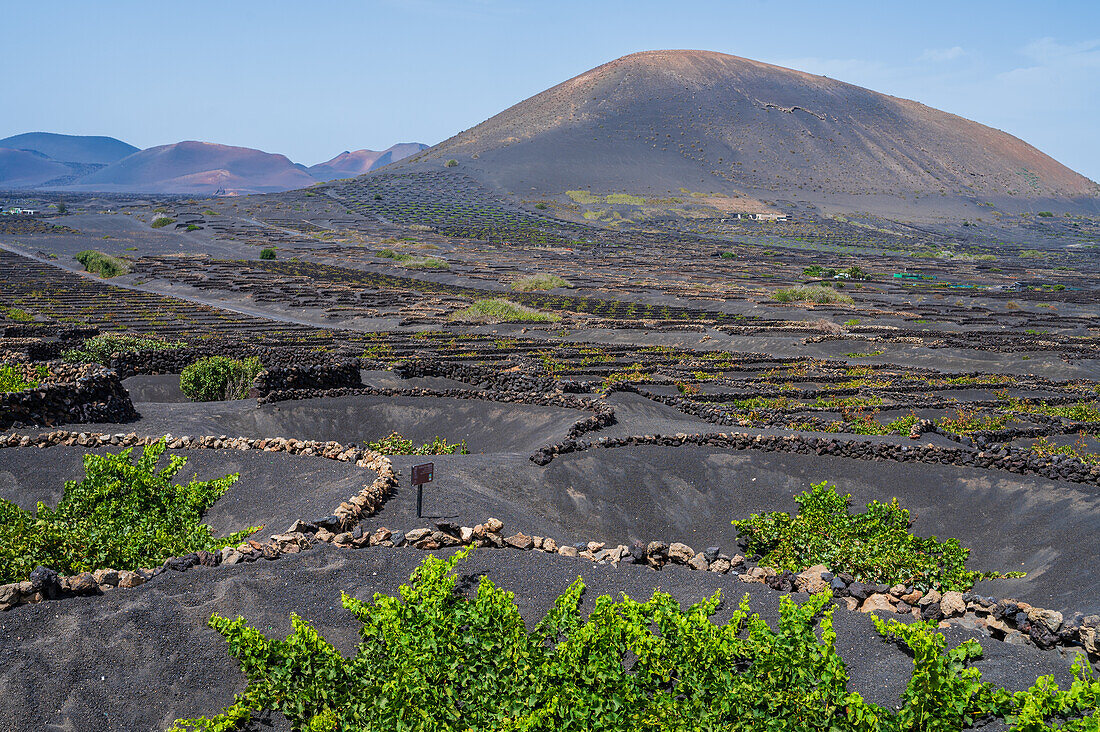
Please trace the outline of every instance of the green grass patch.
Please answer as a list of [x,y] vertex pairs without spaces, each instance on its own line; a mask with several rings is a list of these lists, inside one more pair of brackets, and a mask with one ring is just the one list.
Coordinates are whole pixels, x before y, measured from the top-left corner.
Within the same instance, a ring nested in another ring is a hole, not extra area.
[[572,285],[566,280],[557,275],[547,274],[535,274],[535,275],[524,277],[515,281],[511,284],[512,291],[525,292],[554,289],[555,288],[568,288]]
[[120,259],[95,250],[85,250],[76,254],[74,258],[84,267],[85,271],[97,274],[103,278],[110,278],[128,273],[130,269],[128,263]]
[[194,401],[221,401],[245,399],[255,378],[264,368],[258,358],[252,357],[241,360],[222,356],[211,356],[199,360],[183,369],[180,380],[180,387],[184,394]]
[[574,202],[583,205],[593,205],[601,202],[601,197],[597,196],[586,190],[569,190],[564,193]]
[[387,455],[433,455],[468,454],[469,452],[465,439],[455,443],[450,443],[444,438],[437,436],[430,442],[417,446],[413,440],[404,437],[395,431],[380,440],[365,443],[368,449]]
[[537,310],[502,298],[488,298],[476,301],[472,305],[465,309],[451,314],[450,319],[480,322],[556,322],[561,319],[558,315]]
[[818,285],[799,285],[794,287],[782,289],[773,293],[772,298],[779,302],[808,302],[818,304],[853,304],[854,300],[849,296],[838,292],[831,288]]
[[7,319],[18,322],[30,322],[34,320],[34,317],[30,314],[23,310],[18,308],[0,306],[0,312],[2,312]]
[[162,215],[155,217],[151,224],[151,228],[162,228],[174,223],[176,220],[165,215]]
[[104,333],[88,339],[78,348],[67,350],[62,355],[63,360],[74,363],[92,363],[109,364],[112,356],[116,354],[177,349],[186,346],[184,342],[170,342],[151,336],[111,333]]
[[604,202],[610,205],[626,205],[641,206],[645,204],[645,198],[625,193],[615,193],[605,196]]
[[386,248],[376,252],[376,256],[381,258],[390,259],[399,263],[405,268],[414,269],[449,269],[450,265],[444,260],[440,258],[427,256],[418,256],[402,252],[398,252],[390,248]]
[[160,565],[167,559],[200,550],[213,551],[238,544],[261,527],[253,527],[219,539],[201,521],[203,515],[239,477],[235,474],[208,481],[192,481],[185,485],[173,484],[173,479],[186,463],[186,458],[174,455],[164,469],[156,466],[167,445],[164,439],[145,448],[136,463],[131,461],[132,449],[105,455],[86,454],[83,458],[85,477],[79,481],[68,481],[56,509],[40,503],[32,513],[0,498],[0,583],[25,580],[33,569],[42,565],[65,575],[105,568],[129,570]]
[[39,365],[33,368],[33,377],[28,372],[28,367],[17,364],[0,365],[0,393],[6,393],[17,392],[38,387],[49,374],[47,366]]
[[978,432],[1002,430],[1010,424],[1016,421],[1012,415],[1004,412],[985,412],[960,408],[955,410],[954,416],[946,416],[937,421],[937,427],[943,431],[959,435],[966,435]]
[[1049,729],[1068,719],[1066,729],[1084,730],[1100,712],[1100,683],[1083,655],[1074,663],[1070,687],[1060,691],[1050,675],[1039,678],[1029,690],[1014,693],[986,682],[968,662],[981,656],[981,645],[971,638],[951,649],[934,623],[873,619],[884,643],[899,643],[912,656],[911,677],[898,702],[879,707],[851,690],[846,664],[837,651],[830,592],[815,595],[800,605],[787,596],[780,597],[776,627],[752,611],[746,594],[725,624],[712,621],[723,599],[720,592],[685,609],[672,595],[658,590],[647,601],[600,596],[582,613],[583,580],[579,578],[556,599],[543,619],[528,630],[512,594],[481,575],[475,592],[461,592],[456,567],[469,553],[468,548],[445,560],[429,554],[393,597],[380,593],[364,601],[343,593],[341,604],[360,624],[360,642],[347,658],[304,618],[291,614],[292,633],[284,640],[268,637],[241,618],[230,619],[214,613],[208,624],[226,639],[229,654],[239,663],[248,683],[231,706],[214,716],[177,721],[171,732],[245,729],[254,716],[271,713],[285,716],[294,730],[356,732],[371,730],[431,730],[435,732],[653,732],[699,730],[869,732],[873,730],[960,730],[988,720],[1008,721],[1015,731]]
[[827,566],[833,573],[848,572],[861,582],[911,585],[924,589],[968,591],[979,580],[1023,576],[1019,573],[981,572],[967,569],[965,565],[971,551],[952,538],[941,541],[936,537],[919,537],[910,533],[910,515],[895,499],[888,503],[872,501],[864,513],[852,513],[850,509],[851,495],[839,495],[835,486],[823,482],[812,485],[810,490],[794,496],[799,509],[795,517],[782,511],[753,516],[733,523],[747,543],[747,551],[763,556],[762,564],[781,570],[798,571],[819,564]]

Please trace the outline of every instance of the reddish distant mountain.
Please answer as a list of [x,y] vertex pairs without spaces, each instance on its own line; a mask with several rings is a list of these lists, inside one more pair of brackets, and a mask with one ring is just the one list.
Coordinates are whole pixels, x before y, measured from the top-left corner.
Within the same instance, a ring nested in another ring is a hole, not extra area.
[[408,157],[429,147],[420,143],[399,143],[383,151],[375,151],[364,149],[351,152],[346,151],[326,162],[315,165],[308,168],[309,173],[318,180],[324,181],[357,176]]
[[71,169],[63,163],[55,161],[39,153],[24,150],[4,148],[0,147],[0,188],[30,188],[69,174]]
[[82,178],[75,184],[66,186],[71,189],[106,191],[136,191],[150,193],[191,193],[200,195],[266,193],[306,187],[317,182],[307,172],[284,156],[248,148],[193,141],[186,141],[142,150]]

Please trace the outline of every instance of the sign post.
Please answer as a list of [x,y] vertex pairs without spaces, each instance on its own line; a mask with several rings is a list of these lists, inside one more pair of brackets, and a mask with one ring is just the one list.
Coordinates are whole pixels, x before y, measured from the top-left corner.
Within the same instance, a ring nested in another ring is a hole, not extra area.
[[417,488],[416,518],[422,518],[422,507],[423,485],[433,480],[434,462],[424,464],[413,466],[411,470],[411,481]]

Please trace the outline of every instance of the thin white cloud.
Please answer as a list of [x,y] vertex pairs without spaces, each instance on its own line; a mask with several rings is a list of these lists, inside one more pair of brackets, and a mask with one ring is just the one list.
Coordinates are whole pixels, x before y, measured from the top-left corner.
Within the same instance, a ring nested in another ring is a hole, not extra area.
[[1061,43],[1050,37],[1045,37],[1027,43],[1019,52],[1032,63],[999,74],[995,77],[1000,84],[1019,93],[1057,93],[1062,100],[1081,99],[1098,94],[1100,88],[1100,40],[1067,44]]
[[924,50],[917,60],[919,62],[923,62],[944,63],[958,59],[965,55],[966,51],[960,46],[954,46],[949,48],[932,48]]

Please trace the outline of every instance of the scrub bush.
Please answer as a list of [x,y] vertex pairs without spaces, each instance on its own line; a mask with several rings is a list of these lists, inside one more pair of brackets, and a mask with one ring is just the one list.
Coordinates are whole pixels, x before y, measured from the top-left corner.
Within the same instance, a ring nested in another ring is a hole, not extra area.
[[864,513],[851,513],[850,508],[851,495],[838,495],[836,487],[824,481],[794,497],[799,509],[796,517],[784,512],[773,512],[733,522],[747,544],[747,552],[762,555],[762,565],[797,572],[814,565],[823,564],[835,573],[848,572],[861,582],[914,585],[918,588],[967,591],[979,580],[1024,576],[1018,572],[1002,573],[968,570],[965,565],[971,551],[952,538],[941,541],[934,537],[918,537],[909,532],[911,524],[909,512],[900,507],[896,499],[887,504],[872,500]]
[[37,379],[29,378],[25,367],[20,365],[0,365],[0,393],[7,392],[17,392],[35,388],[41,384],[40,379],[45,379],[49,376],[48,368],[43,365],[35,367],[35,373]]
[[252,357],[240,360],[222,356],[211,356],[199,360],[183,369],[180,380],[180,387],[184,394],[194,401],[226,401],[246,398],[253,380],[264,369],[258,358]]
[[433,455],[456,454],[468,454],[468,449],[464,439],[457,443],[448,443],[447,439],[436,436],[431,442],[416,447],[412,440],[405,438],[395,431],[386,437],[366,444],[367,448],[376,452],[386,455]]
[[104,333],[85,340],[81,347],[65,351],[61,356],[65,361],[76,363],[96,363],[107,365],[114,354],[177,349],[185,346],[184,342],[170,342],[154,337],[115,333]]
[[235,546],[261,527],[250,528],[219,539],[214,537],[210,527],[200,522],[203,515],[238,479],[237,473],[209,481],[192,481],[185,485],[173,484],[173,479],[186,463],[186,457],[172,456],[167,467],[157,470],[157,464],[167,445],[165,439],[146,447],[136,463],[131,461],[132,447],[117,454],[83,456],[84,479],[66,482],[63,496],[54,510],[40,502],[32,513],[0,498],[0,583],[23,581],[38,566],[50,567],[64,576],[104,568],[127,570],[155,566],[170,558],[201,550],[215,552],[226,546]]
[[126,262],[118,258],[93,250],[85,250],[76,254],[74,258],[84,267],[85,271],[97,274],[103,278],[110,278],[128,273],[130,269]]
[[492,323],[513,321],[518,322],[555,322],[560,320],[560,316],[538,310],[500,298],[488,298],[476,301],[472,305],[465,309],[451,314],[450,319]]

